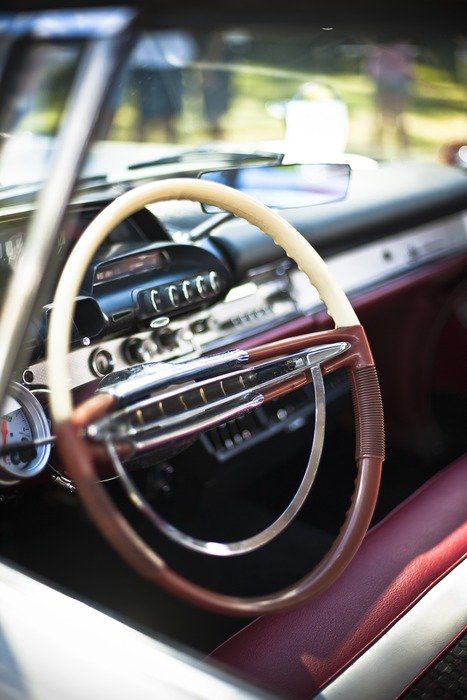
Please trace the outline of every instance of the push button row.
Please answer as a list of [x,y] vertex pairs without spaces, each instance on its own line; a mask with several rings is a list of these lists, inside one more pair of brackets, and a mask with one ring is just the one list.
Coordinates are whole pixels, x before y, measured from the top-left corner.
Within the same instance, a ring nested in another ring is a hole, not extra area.
[[201,274],[191,279],[185,279],[181,281],[166,285],[155,287],[142,291],[138,295],[138,304],[140,316],[144,318],[156,314],[178,309],[191,303],[215,296],[221,290],[221,282],[218,274],[215,270],[210,272]]

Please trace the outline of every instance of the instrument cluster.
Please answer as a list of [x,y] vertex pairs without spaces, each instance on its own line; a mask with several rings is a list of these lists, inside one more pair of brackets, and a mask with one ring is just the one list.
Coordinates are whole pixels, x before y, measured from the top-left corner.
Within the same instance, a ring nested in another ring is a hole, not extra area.
[[51,449],[51,440],[50,424],[43,406],[34,393],[17,382],[13,382],[10,386],[8,394],[0,412],[1,430],[0,473],[0,485],[10,485],[37,475],[44,469],[49,460]]

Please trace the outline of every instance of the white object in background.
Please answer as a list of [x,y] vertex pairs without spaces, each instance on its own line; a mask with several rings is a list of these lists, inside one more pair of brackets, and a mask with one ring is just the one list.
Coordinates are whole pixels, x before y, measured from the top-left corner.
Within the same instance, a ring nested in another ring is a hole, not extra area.
[[285,106],[286,139],[288,156],[314,159],[344,153],[346,148],[349,128],[348,110],[346,105],[329,85],[318,82],[310,82],[302,85],[296,94]]

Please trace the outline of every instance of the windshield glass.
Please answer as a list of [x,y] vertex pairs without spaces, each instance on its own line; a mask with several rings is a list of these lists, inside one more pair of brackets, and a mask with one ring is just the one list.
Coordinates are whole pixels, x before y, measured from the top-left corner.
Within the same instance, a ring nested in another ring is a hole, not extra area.
[[431,38],[416,41],[404,36],[388,42],[339,36],[331,27],[311,35],[283,30],[261,33],[241,30],[200,34],[173,31],[143,35],[134,49],[124,74],[112,97],[116,110],[109,134],[110,140],[148,142],[156,144],[204,145],[238,149],[246,146],[285,153],[288,160],[335,160],[346,154],[386,160],[413,158],[435,160],[446,143],[465,138],[465,119],[467,64],[467,42],[462,36],[433,45]]
[[[277,29],[266,32],[243,30],[196,33],[176,30],[141,34],[118,80],[114,82],[102,126],[108,143],[99,142],[88,160],[83,176],[106,175],[132,166],[159,165],[186,160],[202,161],[205,152],[285,154],[284,162],[348,162],[354,167],[373,167],[377,161],[404,159],[439,160],[451,143],[465,140],[465,110],[467,90],[467,40],[462,35],[434,43],[401,35],[399,40],[382,41],[339,34],[329,27],[311,34]],[[6,100],[8,129],[3,134],[4,149],[0,165],[1,187],[42,181],[76,65],[76,48],[71,43],[59,45],[38,44],[21,57],[22,79]]]
[[7,69],[7,78],[2,97],[2,130],[0,134],[2,149],[0,161],[0,186],[4,188],[43,180],[55,147],[56,138],[62,119],[71,84],[77,68],[81,47],[71,42],[56,43],[41,42],[27,46],[17,46],[10,57],[10,65]]

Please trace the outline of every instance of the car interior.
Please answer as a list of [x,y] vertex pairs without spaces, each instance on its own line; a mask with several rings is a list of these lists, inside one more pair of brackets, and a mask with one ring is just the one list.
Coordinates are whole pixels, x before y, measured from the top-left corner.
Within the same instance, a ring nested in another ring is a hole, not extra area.
[[[28,611],[31,628],[44,634],[42,680],[28,682],[7,636],[0,664],[0,697],[69,697],[58,683],[69,663],[47,651],[52,635],[90,678],[85,638],[65,629],[66,605],[79,600],[91,650],[93,633],[86,606],[182,654],[185,664],[225,683],[223,688],[196,690],[181,668],[182,689],[152,687],[156,697],[299,697],[347,698],[462,697],[465,690],[467,451],[467,185],[464,156],[467,142],[467,35],[460,2],[430,3],[366,12],[365,3],[292,3],[289,7],[255,2],[228,4],[222,12],[211,3],[134,3],[125,8],[86,6],[7,7],[0,19],[0,355],[2,443],[0,453],[0,553],[4,582],[0,586],[0,631],[10,629],[1,599],[10,570],[64,595],[49,635]],[[411,87],[411,99],[392,80],[389,111],[381,80],[385,50]],[[87,697],[84,682],[77,670],[72,697]],[[151,665],[129,638],[127,650]],[[118,691],[94,697],[125,697],[128,685]],[[24,610],[30,611],[27,584],[23,583]],[[154,92],[144,96],[143,74]]]

